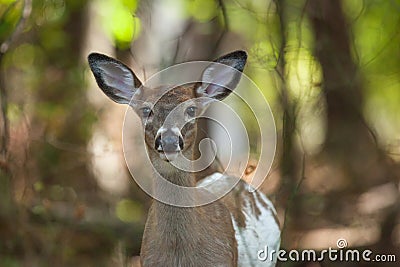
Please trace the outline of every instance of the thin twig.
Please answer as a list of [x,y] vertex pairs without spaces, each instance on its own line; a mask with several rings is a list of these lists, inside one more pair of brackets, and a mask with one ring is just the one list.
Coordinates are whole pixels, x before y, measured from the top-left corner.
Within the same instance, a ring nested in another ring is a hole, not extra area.
[[301,177],[296,186],[292,191],[290,194],[284,213],[284,223],[282,227],[282,232],[286,232],[285,231],[287,227],[288,216],[293,203],[296,196],[299,191],[302,184],[306,177],[305,178],[306,154],[307,153],[303,152],[302,161]]
[[24,24],[29,17],[31,13],[32,9],[32,1],[30,0],[24,0],[21,17],[20,18],[14,30],[8,38],[1,44],[0,49],[0,56],[2,57],[8,50],[11,44],[15,38],[17,36],[22,32]]
[[221,44],[224,37],[229,30],[230,26],[229,27],[229,22],[226,8],[225,3],[224,4],[223,0],[218,0],[218,4],[221,10],[223,22],[224,22],[224,26],[222,31],[214,45],[214,52],[219,48]]

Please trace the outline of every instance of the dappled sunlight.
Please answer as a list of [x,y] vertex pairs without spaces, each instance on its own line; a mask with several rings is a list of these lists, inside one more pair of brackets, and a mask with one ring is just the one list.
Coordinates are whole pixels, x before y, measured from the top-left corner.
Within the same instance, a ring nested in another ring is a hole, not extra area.
[[296,236],[294,244],[298,244],[292,248],[305,249],[313,249],[320,250],[329,248],[338,249],[337,243],[339,239],[346,239],[349,248],[363,246],[367,246],[373,244],[379,240],[380,236],[379,224],[373,225],[364,225],[357,227],[347,227],[327,228],[323,228],[301,233],[295,234]]
[[110,193],[115,194],[121,194],[126,193],[130,180],[126,172],[125,167],[125,162],[122,153],[112,146],[112,143],[108,141],[105,135],[100,131],[96,131],[93,135],[91,142],[89,144],[89,151],[93,154],[92,162],[93,170],[96,179],[102,189]]
[[361,213],[368,214],[375,214],[383,209],[387,208],[395,204],[399,194],[399,191],[394,184],[390,183],[391,184],[386,184],[378,186],[362,194],[359,198],[358,207]]

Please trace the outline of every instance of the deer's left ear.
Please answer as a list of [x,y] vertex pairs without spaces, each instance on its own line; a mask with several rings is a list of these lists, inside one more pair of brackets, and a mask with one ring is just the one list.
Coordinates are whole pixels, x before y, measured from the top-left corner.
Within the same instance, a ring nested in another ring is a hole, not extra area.
[[243,70],[245,66],[247,58],[247,53],[244,51],[238,50],[225,55],[217,59],[206,68],[202,74],[201,81],[196,89],[196,93],[198,97],[206,97],[221,100],[227,96],[235,89],[239,82],[241,78]]
[[88,56],[89,65],[99,87],[109,98],[118,103],[123,104],[128,104],[132,105],[136,103],[132,97],[140,95],[141,85],[142,85],[139,79],[135,75],[130,68],[121,62],[115,59],[99,53],[93,53]]

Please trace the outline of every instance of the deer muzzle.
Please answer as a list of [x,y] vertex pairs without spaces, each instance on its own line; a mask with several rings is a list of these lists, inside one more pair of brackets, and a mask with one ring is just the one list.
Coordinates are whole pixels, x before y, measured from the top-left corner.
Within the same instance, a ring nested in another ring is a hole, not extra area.
[[182,136],[178,133],[177,132],[170,129],[165,130],[167,131],[160,131],[162,132],[157,135],[155,142],[155,149],[160,153],[175,153],[179,152],[184,149],[183,148],[184,144]]

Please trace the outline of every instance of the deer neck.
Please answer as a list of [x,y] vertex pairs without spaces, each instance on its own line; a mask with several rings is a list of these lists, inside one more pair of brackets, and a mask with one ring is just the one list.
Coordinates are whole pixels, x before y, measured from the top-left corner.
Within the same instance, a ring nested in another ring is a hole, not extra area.
[[[236,262],[237,252],[233,228],[230,215],[227,209],[223,207],[217,202],[209,205],[194,207],[180,207],[166,204],[155,199],[150,209],[143,237],[141,252],[141,256],[142,266],[236,266]],[[168,181],[177,185],[182,186],[190,187],[195,185],[196,179],[194,174],[179,169],[160,159],[160,161],[154,158],[153,164],[156,170]],[[160,190],[174,201],[184,200],[186,204],[191,203],[195,204],[195,200],[204,196],[205,192],[196,189],[195,194],[182,189],[179,193],[173,192],[166,192],[162,184],[158,182],[159,178],[155,180],[155,190]]]
[[[174,167],[175,163],[169,162],[162,160],[159,156],[152,152],[153,155],[150,155],[150,157],[154,167],[154,175],[158,178],[162,178],[170,182],[179,186],[188,187],[194,187],[196,184],[196,178],[194,172],[189,172],[175,166]],[[193,153],[192,149],[184,151],[183,156],[190,160],[193,160]],[[155,187],[159,187],[162,186],[162,183],[157,183],[158,179],[155,179]]]
[[[172,241],[184,244],[190,243],[194,240],[187,240],[190,239],[196,239],[194,233],[198,233],[197,228],[202,216],[201,208],[185,208],[167,204],[154,199],[149,216],[153,222],[152,227],[158,229],[154,232],[161,233],[161,241],[168,243]],[[176,185],[184,187],[194,187],[196,183],[196,178],[194,174],[175,167],[171,163],[160,159],[158,155],[149,155],[154,157],[152,160],[154,166],[156,178],[154,184],[154,188],[156,195],[161,194],[168,199],[168,201],[188,204],[195,203],[196,196],[182,189],[178,194],[174,188],[170,193],[166,187],[162,178]],[[185,156],[190,159],[192,158],[193,151],[187,151]]]
[[[196,178],[194,172],[189,172],[175,166],[172,162],[168,162],[163,160],[157,155],[150,155],[154,168],[154,191],[156,196],[160,196],[169,203],[185,203],[190,204],[195,202],[196,196],[190,193],[186,190],[180,190],[177,193],[178,187],[196,187]],[[161,202],[157,201],[157,197],[153,203],[158,207],[166,209],[171,208],[171,212],[172,211],[176,212],[176,209],[170,205],[167,205]],[[183,152],[183,156],[190,160],[194,159],[193,158],[193,148],[189,148]],[[173,184],[177,186],[173,186]]]

